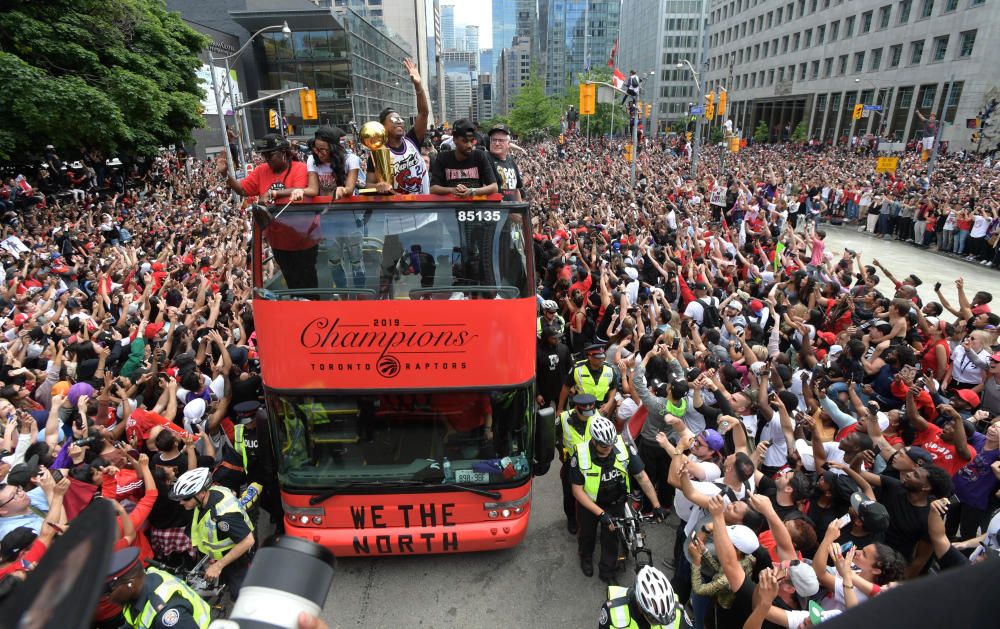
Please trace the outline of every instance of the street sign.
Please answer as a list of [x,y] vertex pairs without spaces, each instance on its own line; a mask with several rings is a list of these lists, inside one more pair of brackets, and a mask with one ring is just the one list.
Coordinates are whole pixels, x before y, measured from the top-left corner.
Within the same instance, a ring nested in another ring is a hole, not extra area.
[[864,111],[872,111],[881,112],[882,110],[882,106],[876,105],[864,105]]
[[877,161],[876,173],[891,172],[896,172],[899,157],[880,157]]
[[693,115],[701,115],[705,113],[705,107],[703,106],[695,106],[690,108],[690,113]]

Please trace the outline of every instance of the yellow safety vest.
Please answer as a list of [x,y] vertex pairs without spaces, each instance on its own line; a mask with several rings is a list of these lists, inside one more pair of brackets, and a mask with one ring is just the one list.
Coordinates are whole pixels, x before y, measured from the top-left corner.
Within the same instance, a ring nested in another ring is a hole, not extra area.
[[154,568],[148,568],[145,573],[159,575],[162,579],[162,583],[156,588],[137,617],[134,617],[131,606],[127,605],[123,607],[123,615],[130,626],[136,629],[149,629],[160,612],[174,596],[179,595],[191,605],[193,618],[200,629],[207,629],[211,621],[209,605],[193,590],[185,583],[167,572]]
[[574,380],[576,384],[577,393],[584,393],[593,395],[599,403],[605,402],[613,380],[614,373],[611,367],[607,365],[603,365],[601,374],[595,382],[587,365],[587,361],[580,361],[574,368]]
[[[577,445],[577,463],[584,476],[584,492],[596,503],[600,484],[602,469],[594,466],[590,456],[589,441]],[[619,470],[625,480],[625,493],[629,494],[631,490],[630,478],[627,468],[629,460],[629,452],[620,434],[616,440],[614,447],[614,467]]]
[[234,435],[235,439],[234,448],[237,453],[241,456],[244,472],[248,472],[248,460],[246,448],[245,433],[245,426],[242,424],[237,424],[234,428]]
[[237,544],[230,538],[220,539],[216,518],[237,513],[241,515],[251,531],[253,530],[252,523],[233,492],[228,488],[220,486],[212,486],[209,491],[222,494],[223,498],[214,507],[202,513],[200,505],[194,509],[191,538],[193,546],[201,552],[215,560],[221,559],[226,552]]
[[583,434],[579,433],[569,422],[569,417],[572,411],[564,411],[560,416],[563,437],[562,442],[562,449],[565,455],[567,461],[579,444],[590,440],[590,429],[594,418],[600,416],[597,412],[587,419]]
[[[635,621],[631,616],[627,600],[627,588],[616,586],[609,586],[608,591],[608,600],[613,603],[618,599],[621,603],[611,606],[609,611],[611,626],[617,629],[637,629],[639,625]],[[675,610],[675,616],[672,625],[672,629],[678,629],[680,625],[680,621],[682,617],[680,610]],[[650,625],[650,629],[664,629],[668,626],[656,624],[657,625]]]

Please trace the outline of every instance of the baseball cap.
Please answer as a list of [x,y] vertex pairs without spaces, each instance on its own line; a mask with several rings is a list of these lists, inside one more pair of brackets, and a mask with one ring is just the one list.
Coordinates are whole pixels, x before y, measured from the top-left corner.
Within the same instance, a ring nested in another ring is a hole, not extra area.
[[888,429],[890,422],[888,415],[882,411],[878,411],[876,414],[876,418],[881,431],[884,431]]
[[487,135],[492,136],[494,132],[501,132],[510,135],[510,131],[508,127],[501,123],[493,125],[489,130]]
[[462,118],[454,122],[453,127],[453,137],[464,136],[475,133],[475,129],[472,123],[467,119]]
[[204,416],[207,406],[205,400],[199,397],[192,400],[185,405],[183,411],[184,416],[186,421],[193,423],[200,423],[200,421]]
[[750,301],[750,309],[756,312],[760,311],[764,309],[764,303],[759,300],[755,299]]
[[994,362],[1000,362],[1000,351],[993,353],[988,359]]
[[7,562],[11,561],[32,544],[37,537],[36,532],[30,528],[25,526],[21,526],[13,529],[5,535],[0,543],[0,561]]
[[720,433],[714,429],[708,428],[701,433],[701,435],[710,449],[719,453],[724,447],[724,439]]
[[819,589],[819,582],[814,570],[810,565],[803,563],[798,563],[789,567],[788,572],[789,579],[794,587],[798,595],[806,598],[811,597],[817,593]]
[[6,484],[18,486],[23,489],[27,488],[30,480],[36,476],[40,471],[38,455],[33,455],[23,462],[12,467],[9,472],[6,479]]
[[146,326],[145,331],[145,339],[154,339],[156,336],[165,325],[162,323],[151,323]]
[[254,141],[255,149],[259,152],[264,154],[286,149],[290,147],[289,142],[278,134],[270,133]]
[[691,289],[694,290],[707,290],[708,288],[706,284],[702,282],[696,282],[691,285]]
[[928,451],[918,446],[905,446],[903,449],[909,458],[919,465],[922,463],[922,466],[929,466],[934,464],[933,458]]
[[756,551],[759,546],[759,541],[757,537],[750,528],[744,525],[731,525],[726,528],[731,540],[735,548],[746,555],[751,554]]
[[733,300],[727,304],[727,308],[732,308],[738,312],[742,312],[743,306],[741,302],[737,300]]
[[969,405],[970,407],[975,408],[979,406],[981,401],[979,395],[974,391],[970,389],[961,389],[956,391],[955,395]]

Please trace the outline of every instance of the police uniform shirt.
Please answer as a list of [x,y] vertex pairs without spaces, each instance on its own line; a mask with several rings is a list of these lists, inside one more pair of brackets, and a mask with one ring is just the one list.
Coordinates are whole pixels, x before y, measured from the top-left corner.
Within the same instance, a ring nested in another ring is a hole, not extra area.
[[[587,369],[594,381],[597,382],[603,372],[604,367],[609,366],[602,362],[601,366],[597,370],[592,369],[587,361],[583,361],[582,363],[578,363],[571,369],[566,378],[564,384],[568,387],[575,387],[576,385],[574,374],[576,367],[580,365]],[[617,367],[611,365],[612,375],[612,379],[608,390],[620,390],[620,376]],[[599,399],[597,403],[604,403],[607,399]]]
[[[641,629],[649,629],[651,626],[647,621],[641,610],[634,601],[629,601],[628,605],[629,611],[629,615],[635,626]],[[598,629],[613,629],[614,625],[612,624],[610,614],[611,602],[606,600],[600,611]]]
[[[601,468],[601,479],[598,490],[596,503],[600,505],[617,503],[626,497],[626,482],[615,465],[616,450],[613,448],[606,457],[600,457],[592,441],[587,443],[590,449],[591,465]],[[644,471],[644,466],[634,446],[626,445],[629,454],[629,458],[626,468],[629,474],[633,477]],[[570,483],[576,485],[585,485],[584,473],[580,470],[576,454],[571,460],[570,471]]]
[[[237,544],[252,533],[242,514],[237,512],[214,517],[216,522],[220,540],[227,537]],[[210,491],[208,501],[202,512],[202,514],[214,507],[222,500],[222,493]]]
[[[200,629],[193,615],[193,610],[190,603],[180,595],[173,595],[165,604],[155,617],[150,629]],[[134,617],[138,617],[155,590],[162,582],[162,577],[154,573],[147,573],[138,599],[130,604]]]

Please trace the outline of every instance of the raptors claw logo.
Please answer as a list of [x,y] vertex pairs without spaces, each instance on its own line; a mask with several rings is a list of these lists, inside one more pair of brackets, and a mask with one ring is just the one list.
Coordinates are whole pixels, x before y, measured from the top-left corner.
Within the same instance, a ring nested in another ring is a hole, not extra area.
[[406,169],[399,172],[396,177],[396,182],[399,189],[411,191],[419,191],[421,187],[422,178],[418,176],[413,176],[411,169]]

